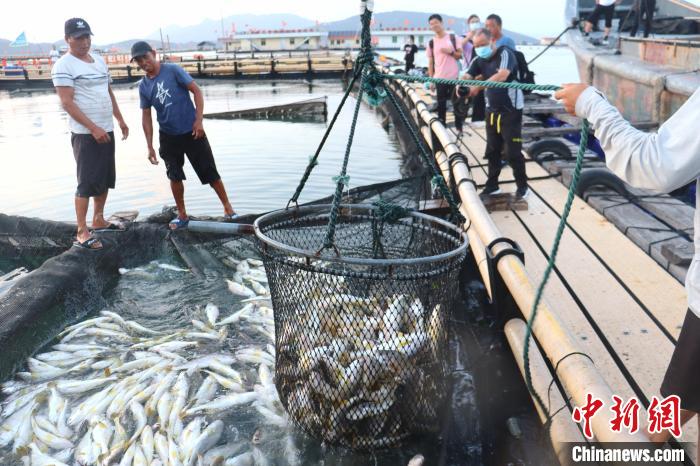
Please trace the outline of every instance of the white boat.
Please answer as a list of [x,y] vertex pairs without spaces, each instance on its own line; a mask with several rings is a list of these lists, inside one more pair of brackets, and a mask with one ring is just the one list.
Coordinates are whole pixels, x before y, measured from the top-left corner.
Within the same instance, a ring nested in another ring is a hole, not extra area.
[[[591,84],[602,90],[627,119],[640,126],[656,127],[669,118],[700,85],[700,0],[658,0],[654,27],[664,29],[665,34],[655,33],[649,38],[631,37],[625,32],[612,35],[609,45],[601,45],[601,33],[596,33],[587,38],[578,27],[568,33],[568,43],[576,57],[581,80]],[[567,22],[575,18],[583,21],[594,9],[596,0],[568,0],[565,13]],[[614,31],[632,14],[634,0],[624,0],[616,8]],[[673,31],[673,25],[681,26]]]

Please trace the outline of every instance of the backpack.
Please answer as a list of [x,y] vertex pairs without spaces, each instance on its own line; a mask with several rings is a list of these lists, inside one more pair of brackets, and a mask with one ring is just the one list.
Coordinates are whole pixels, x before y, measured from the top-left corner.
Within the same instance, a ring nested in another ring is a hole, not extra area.
[[[434,39],[430,39],[429,44],[429,48],[431,51],[431,55],[434,61],[435,56],[434,55]],[[450,39],[454,49],[457,50],[456,39],[456,38],[455,34],[450,34]]]
[[[535,84],[535,73],[530,70],[526,59],[523,53],[519,51],[510,49],[516,57],[517,67],[511,75],[514,80],[520,83],[527,84]],[[496,54],[500,53],[507,46],[502,46],[497,49]],[[526,94],[531,94],[532,91],[522,91]]]

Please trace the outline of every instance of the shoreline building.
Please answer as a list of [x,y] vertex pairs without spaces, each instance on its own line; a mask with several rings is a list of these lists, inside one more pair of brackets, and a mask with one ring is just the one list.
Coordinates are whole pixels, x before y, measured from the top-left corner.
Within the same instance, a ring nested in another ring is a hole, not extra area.
[[219,39],[224,45],[225,51],[248,52],[262,52],[312,50],[319,50],[328,46],[328,32],[315,29],[280,29],[278,30],[253,30],[243,33],[234,32],[231,36]]
[[[374,42],[374,47],[378,50],[403,50],[404,46],[408,41],[410,36],[414,36],[416,45],[421,49],[425,48],[434,34],[429,28],[381,28],[372,31]],[[448,33],[455,34],[455,32],[450,30]]]

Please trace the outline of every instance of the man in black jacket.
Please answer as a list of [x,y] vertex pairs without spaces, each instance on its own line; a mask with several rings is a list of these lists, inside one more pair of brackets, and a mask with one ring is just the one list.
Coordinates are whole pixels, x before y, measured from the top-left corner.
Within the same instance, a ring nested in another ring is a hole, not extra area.
[[[485,92],[486,102],[486,128],[487,140],[486,157],[488,161],[488,179],[482,194],[491,195],[500,193],[498,181],[502,166],[501,161],[503,148],[513,171],[517,187],[516,194],[517,198],[524,198],[528,192],[527,179],[524,158],[522,154],[522,127],[524,96],[521,90],[487,88]],[[518,65],[514,52],[507,46],[496,48],[489,30],[483,29],[474,35],[474,49],[477,57],[472,63],[466,75],[467,80],[473,79],[500,82],[510,82],[514,80],[514,73],[517,69]],[[473,98],[484,89],[475,86],[469,93]]]

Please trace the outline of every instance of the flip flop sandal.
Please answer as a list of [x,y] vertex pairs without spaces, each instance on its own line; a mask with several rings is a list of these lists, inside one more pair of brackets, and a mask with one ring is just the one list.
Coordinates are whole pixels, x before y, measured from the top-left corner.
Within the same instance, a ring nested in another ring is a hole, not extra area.
[[95,229],[91,230],[95,232],[116,231],[119,232],[126,231],[125,227],[119,224],[111,223],[106,227],[102,228]]
[[78,241],[74,241],[73,245],[80,248],[94,251],[103,249],[104,246],[100,244],[98,247],[95,247],[96,243],[100,242],[99,238],[91,237],[86,240],[86,241],[82,242]]
[[233,214],[228,214],[224,215],[224,221],[227,222],[233,222],[240,218],[240,215],[234,212]]
[[182,229],[187,228],[189,223],[189,219],[183,220],[179,218],[176,218],[176,219],[170,222],[169,226],[172,231],[174,231]]

